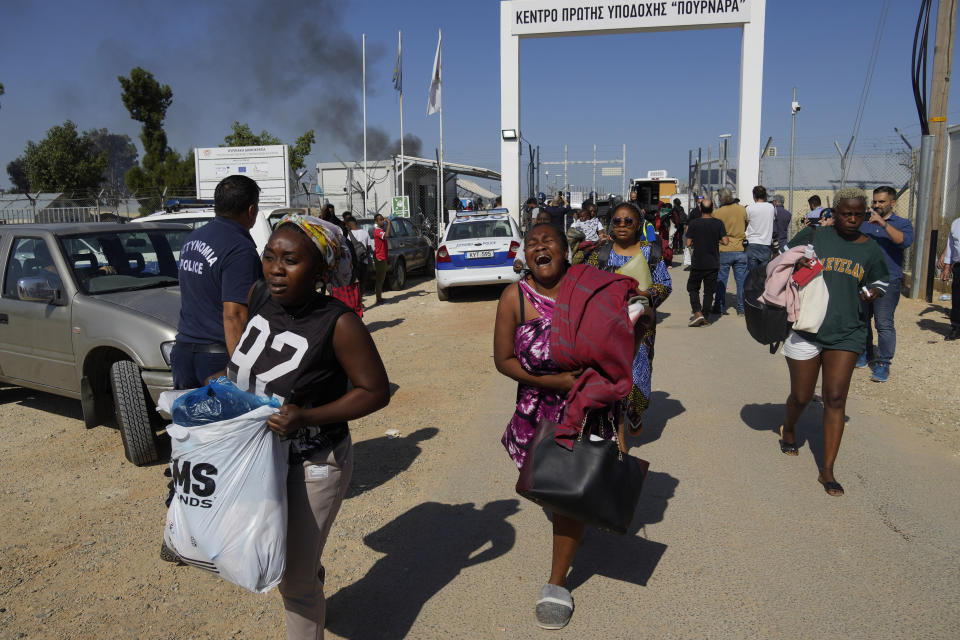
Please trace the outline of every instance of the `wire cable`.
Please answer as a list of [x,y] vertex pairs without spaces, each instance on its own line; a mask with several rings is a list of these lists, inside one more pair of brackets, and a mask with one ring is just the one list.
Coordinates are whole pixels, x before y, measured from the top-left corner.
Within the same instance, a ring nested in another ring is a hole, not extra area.
[[921,4],[914,38],[911,63],[911,76],[914,98],[920,122],[921,135],[929,135],[929,126],[927,110],[927,60],[929,28],[930,17],[932,8],[932,0],[921,0]]
[[850,155],[854,155],[854,151],[856,147],[856,142],[862,122],[870,92],[873,77],[879,55],[882,38],[890,6],[890,0],[884,0],[881,10],[869,63],[860,97],[858,108],[853,127]]

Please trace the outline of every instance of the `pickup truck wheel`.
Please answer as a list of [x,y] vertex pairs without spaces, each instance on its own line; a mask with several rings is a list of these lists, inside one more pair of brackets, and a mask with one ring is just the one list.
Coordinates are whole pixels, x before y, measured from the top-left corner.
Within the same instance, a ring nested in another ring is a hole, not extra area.
[[111,365],[110,378],[117,420],[124,448],[125,455],[130,462],[137,466],[142,466],[159,460],[158,444],[151,420],[150,403],[138,366],[131,360],[120,360]]
[[406,280],[405,261],[401,258],[397,260],[397,261],[394,267],[392,275],[390,279],[390,286],[392,290],[398,291],[402,289]]
[[437,296],[439,301],[447,301],[449,298],[449,293],[448,289],[442,288],[438,283],[436,287]]

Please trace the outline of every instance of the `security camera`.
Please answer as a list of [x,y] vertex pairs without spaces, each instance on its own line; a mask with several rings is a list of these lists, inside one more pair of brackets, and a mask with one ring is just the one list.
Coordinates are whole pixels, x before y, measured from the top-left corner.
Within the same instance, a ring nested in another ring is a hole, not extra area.
[[795,114],[800,111],[802,107],[801,106],[798,101],[793,101],[792,104],[792,114]]

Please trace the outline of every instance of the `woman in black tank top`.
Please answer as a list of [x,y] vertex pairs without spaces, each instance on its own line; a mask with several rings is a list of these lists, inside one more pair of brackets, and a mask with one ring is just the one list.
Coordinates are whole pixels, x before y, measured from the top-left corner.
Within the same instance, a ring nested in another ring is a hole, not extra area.
[[318,283],[336,284],[345,250],[339,230],[313,216],[285,216],[272,235],[262,256],[264,283],[259,283],[251,290],[248,323],[228,367],[228,375],[241,389],[282,399],[281,409],[266,422],[271,430],[292,441],[288,482],[288,521],[286,573],[279,587],[285,606],[288,638],[321,637],[324,623],[323,568],[320,562],[324,544],[350,481],[352,470],[352,445],[346,422],[369,414],[389,404],[388,376],[368,330],[358,317],[344,303],[316,291]]

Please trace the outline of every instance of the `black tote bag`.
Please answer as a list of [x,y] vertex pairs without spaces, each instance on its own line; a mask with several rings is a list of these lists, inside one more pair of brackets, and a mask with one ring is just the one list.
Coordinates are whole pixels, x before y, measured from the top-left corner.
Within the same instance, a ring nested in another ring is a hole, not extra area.
[[548,510],[612,532],[623,534],[628,531],[634,516],[649,463],[622,452],[617,442],[608,440],[591,440],[583,425],[571,451],[555,442],[556,423],[541,419],[522,466],[516,488],[517,493]]

